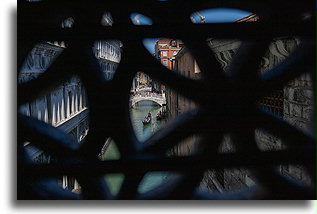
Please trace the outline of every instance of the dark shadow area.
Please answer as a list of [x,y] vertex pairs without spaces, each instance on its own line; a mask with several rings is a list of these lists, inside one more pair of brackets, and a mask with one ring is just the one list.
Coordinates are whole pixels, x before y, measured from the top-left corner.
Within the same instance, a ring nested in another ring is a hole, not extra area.
[[[10,81],[11,129],[10,155],[12,206],[28,209],[52,208],[58,206],[82,208],[148,207],[163,206],[172,209],[178,207],[191,208],[251,208],[256,209],[268,207],[277,209],[307,207],[310,199],[316,199],[315,178],[316,166],[315,133],[309,126],[315,122],[315,43],[312,30],[315,20],[302,18],[302,14],[310,9],[310,3],[299,1],[282,11],[287,0],[265,1],[261,6],[249,0],[241,2],[241,10],[254,8],[254,13],[228,23],[207,21],[205,15],[195,12],[190,20],[191,10],[201,10],[200,2],[187,2],[179,8],[175,1],[144,3],[136,15],[130,13],[138,8],[136,4],[130,8],[118,7],[110,2],[106,14],[101,1],[93,1],[89,5],[79,4],[74,8],[71,2],[61,8],[49,1],[19,3],[19,17],[16,10],[11,11],[12,56]],[[51,44],[46,41],[67,41],[67,47],[54,63],[43,66],[43,74],[29,81],[17,81],[22,62],[26,59],[37,60],[26,54],[33,43],[49,45],[38,48],[43,62],[54,54],[51,46],[62,47],[62,43]],[[67,17],[72,17],[74,26],[66,29],[58,25]],[[174,175],[180,173],[165,183],[166,174]],[[219,3],[211,2],[204,6],[219,7]],[[52,155],[46,158],[39,155],[38,151]],[[151,201],[130,201],[142,197]],[[48,199],[64,199],[65,201],[48,201]],[[106,199],[117,199],[121,201],[102,201]],[[152,188],[153,181],[159,188]],[[148,38],[162,38],[155,41]],[[277,40],[271,38],[291,38]],[[223,6],[230,8],[227,2]],[[74,199],[86,199],[79,202]],[[232,201],[226,199],[242,199]]]

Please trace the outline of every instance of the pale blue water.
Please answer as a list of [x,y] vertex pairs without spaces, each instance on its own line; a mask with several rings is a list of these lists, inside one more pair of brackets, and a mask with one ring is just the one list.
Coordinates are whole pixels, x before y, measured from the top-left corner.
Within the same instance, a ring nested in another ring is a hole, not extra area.
[[[142,101],[136,107],[131,109],[130,112],[132,125],[134,129],[136,135],[139,140],[143,143],[147,139],[164,124],[164,121],[156,121],[155,115],[159,112],[162,108],[151,101]],[[138,192],[142,193],[154,188],[164,182],[167,176],[167,172],[150,172],[145,175],[138,188]],[[110,190],[113,194],[117,194],[120,189],[122,183],[124,179],[124,174],[110,174],[105,176],[105,178],[109,186]],[[120,155],[118,150],[114,142],[112,141],[106,151],[103,157],[105,159],[119,159]],[[153,117],[152,118],[151,124],[143,125],[142,121],[149,111],[150,111]]]
[[[143,142],[152,135],[155,131],[159,129],[159,128],[163,122],[159,121],[158,120],[157,122],[155,117],[158,112],[162,110],[162,108],[151,101],[142,101],[134,108],[130,109],[130,112],[132,125],[136,134],[137,138],[142,142]],[[144,117],[149,113],[147,112],[151,112],[152,116],[152,119],[151,124],[145,125],[143,125],[142,120],[144,120]]]

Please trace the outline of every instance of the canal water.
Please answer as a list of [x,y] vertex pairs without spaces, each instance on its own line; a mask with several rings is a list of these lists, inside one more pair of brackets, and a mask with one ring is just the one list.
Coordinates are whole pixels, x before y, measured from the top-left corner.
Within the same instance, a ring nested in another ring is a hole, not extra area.
[[[158,112],[163,109],[155,103],[151,101],[141,101],[135,107],[130,109],[130,113],[131,119],[132,124],[137,137],[140,142],[145,143],[146,138],[147,139],[165,123],[165,120],[157,121],[155,117]],[[138,191],[142,193],[154,188],[164,182],[167,176],[167,172],[151,172],[146,174],[140,184]],[[109,186],[110,190],[114,195],[117,194],[124,179],[124,174],[107,174],[105,178]],[[115,143],[115,142],[111,141],[106,151],[103,156],[103,159],[119,159],[120,155]],[[152,120],[151,124],[143,125],[142,121],[149,111],[152,115]]]

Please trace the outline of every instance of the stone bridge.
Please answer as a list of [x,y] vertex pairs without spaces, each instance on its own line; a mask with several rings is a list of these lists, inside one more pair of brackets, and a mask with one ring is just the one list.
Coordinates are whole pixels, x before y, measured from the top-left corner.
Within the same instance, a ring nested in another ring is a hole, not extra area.
[[152,101],[156,103],[161,106],[165,105],[166,103],[166,99],[165,94],[159,95],[160,94],[150,93],[141,93],[130,97],[130,103],[131,107],[134,107],[136,103],[147,100]]

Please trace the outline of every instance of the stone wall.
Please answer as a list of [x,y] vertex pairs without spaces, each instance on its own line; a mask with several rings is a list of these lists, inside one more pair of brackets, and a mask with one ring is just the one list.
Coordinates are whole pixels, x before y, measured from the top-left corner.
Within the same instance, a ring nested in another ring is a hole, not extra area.
[[288,83],[284,88],[284,119],[296,127],[304,131],[308,131],[310,127],[309,127],[312,116],[314,103],[313,94],[314,93],[311,79],[308,74],[304,74],[298,78],[294,81]]
[[[283,112],[281,118],[305,132],[312,132],[311,125],[314,105],[312,81],[307,73],[283,86],[282,90],[283,94]],[[226,169],[214,171],[212,170],[207,171],[201,184],[201,189],[208,191],[229,191],[251,186],[255,184],[255,180],[246,169]],[[269,47],[267,52],[263,58],[259,69],[259,73],[263,73],[271,69],[280,63],[299,45],[300,41],[296,38],[278,38],[273,40]],[[221,40],[209,39],[208,44],[213,51],[223,70],[227,72],[231,60],[234,56],[241,44],[239,40]],[[169,90],[167,98],[170,118],[173,118],[179,114],[195,107],[195,105],[191,105],[189,100],[186,100],[175,92]],[[284,148],[282,141],[278,138],[267,133],[262,130],[258,129],[255,132],[255,139],[260,149],[264,151],[269,150],[280,150]],[[184,48],[176,57],[176,70],[181,74],[187,77],[195,78],[193,66],[195,61]],[[279,167],[281,173],[300,181],[306,184],[310,184],[310,180],[301,166],[293,165],[284,165]],[[229,135],[226,135],[219,149],[219,152],[234,152],[234,148]],[[187,145],[194,145],[194,139],[187,139],[186,143],[180,144],[177,149],[179,155],[186,155],[186,148],[188,151],[195,150]],[[262,107],[267,110],[266,107]]]
[[[176,117],[182,113],[186,112],[197,107],[197,104],[191,100],[188,99],[169,88],[166,93],[167,104],[168,118],[172,119]],[[196,79],[200,78],[200,71],[195,61],[191,55],[187,50],[188,49],[183,48],[175,57],[176,59],[174,65],[174,69],[182,75],[192,79]],[[185,156],[194,153],[196,149],[196,144],[198,140],[198,136],[190,136],[184,140],[177,145],[174,149],[174,154],[178,156]]]
[[[313,121],[314,104],[315,100],[313,95],[314,93],[311,79],[308,74],[304,74],[295,80],[288,83],[284,88],[284,115],[283,119],[302,131],[310,134],[314,134],[314,119]],[[304,169],[299,165],[290,165],[286,166],[282,166],[282,173],[296,179],[301,181],[305,184],[310,184],[311,180]]]
[[[291,124],[305,132],[309,132],[309,125],[312,119],[311,114],[313,110],[313,95],[312,82],[308,74],[305,74],[285,85],[283,91],[284,95],[283,112],[283,119],[287,121]],[[263,73],[281,63],[299,45],[300,41],[296,38],[278,38],[273,40],[269,46],[269,50],[263,58],[259,72]],[[239,41],[213,40],[209,40],[209,45],[215,53],[217,59],[221,64],[225,73],[230,65],[230,61],[236,52],[241,43]],[[239,169],[237,170],[225,170],[225,190],[232,190],[244,186],[248,186],[254,182],[250,175],[246,170]],[[262,130],[255,130],[255,138],[261,150],[279,150],[283,148],[283,145],[280,139],[267,133]],[[310,183],[309,178],[301,166],[279,166],[281,173],[294,178],[306,184]],[[225,138],[221,150],[229,152],[232,148],[230,145],[230,138]]]
[[[197,64],[191,55],[190,52],[188,52],[186,48],[183,48],[175,57],[174,69],[180,74],[189,78],[194,79],[199,79],[200,77],[200,71],[197,65]],[[167,101],[167,107],[169,115],[169,118],[174,118],[180,114],[189,110],[193,109],[197,106],[195,102],[186,98],[172,90],[169,87],[166,93]]]

